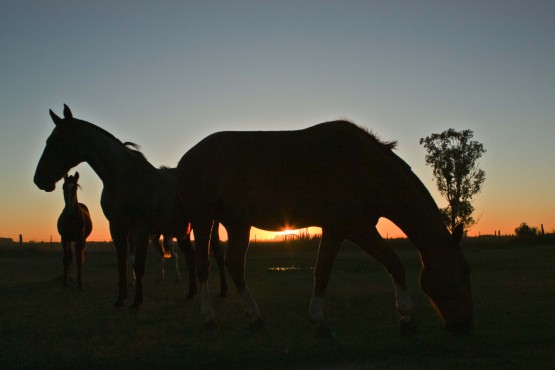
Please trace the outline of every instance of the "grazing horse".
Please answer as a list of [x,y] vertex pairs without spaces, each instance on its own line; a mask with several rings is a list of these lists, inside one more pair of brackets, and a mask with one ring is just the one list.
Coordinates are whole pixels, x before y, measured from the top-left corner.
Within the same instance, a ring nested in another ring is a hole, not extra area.
[[213,220],[218,219],[228,232],[227,268],[242,298],[246,314],[252,318],[254,327],[264,327],[264,322],[245,280],[245,261],[251,226],[274,231],[318,226],[322,228],[322,239],[319,247],[314,277],[314,287],[308,315],[317,323],[317,335],[333,335],[324,319],[324,295],[335,258],[343,241],[347,239],[378,260],[391,275],[396,293],[396,307],[400,317],[400,332],[413,333],[415,326],[412,305],[407,289],[404,269],[398,256],[386,244],[375,227],[380,217],[388,218],[400,227],[420,252],[422,264],[420,284],[445,322],[448,330],[455,333],[470,332],[473,322],[473,302],[469,280],[470,268],[461,251],[462,225],[450,234],[431,195],[407,164],[394,153],[395,142],[384,143],[367,131],[348,121],[333,121],[296,131],[219,132],[206,137],[187,152],[178,163],[177,191],[187,218],[195,231],[197,271],[200,286],[201,314],[207,328],[216,325],[209,297],[207,281],[209,272],[207,249]]
[[79,173],[76,171],[74,176],[64,175],[63,191],[65,206],[57,222],[57,228],[60,235],[64,254],[63,258],[64,270],[64,284],[68,286],[68,275],[72,257],[72,252],[71,245],[73,242],[75,251],[77,270],[77,279],[78,287],[82,290],[82,266],[84,258],[84,252],[86,239],[90,234],[92,230],[92,223],[89,211],[86,205],[78,202],[77,189],[80,187],[78,183]]
[[34,181],[39,189],[49,192],[53,191],[56,184],[68,170],[82,162],[87,162],[100,178],[104,185],[101,198],[102,211],[110,223],[110,231],[117,253],[119,284],[118,295],[114,306],[123,306],[127,295],[127,259],[129,250],[135,250],[134,271],[136,276],[135,295],[131,308],[138,308],[143,301],[143,279],[149,234],[164,234],[176,236],[181,247],[186,251],[185,256],[192,255],[192,248],[187,235],[191,229],[185,219],[176,195],[176,176],[175,169],[158,169],[151,165],[133,143],[124,143],[105,130],[91,123],[74,118],[68,106],[64,104],[64,119],[49,111],[55,127],[47,140],[46,145],[35,172]]

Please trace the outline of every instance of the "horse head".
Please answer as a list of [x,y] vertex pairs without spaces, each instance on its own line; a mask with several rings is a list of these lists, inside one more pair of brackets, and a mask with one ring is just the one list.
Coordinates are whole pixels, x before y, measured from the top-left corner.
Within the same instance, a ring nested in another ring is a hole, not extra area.
[[79,173],[75,171],[75,175],[71,176],[72,175],[64,175],[63,193],[66,206],[70,208],[77,204],[77,189],[80,187],[78,183]]
[[466,261],[460,248],[460,244],[463,233],[463,225],[459,224],[453,231],[453,234],[444,249],[438,263],[427,265],[424,266],[421,272],[420,283],[422,290],[428,295],[431,300],[433,305],[445,321],[445,328],[449,331],[455,334],[465,334],[471,331],[473,324],[473,301],[470,282],[470,266]]
[[34,177],[34,182],[39,189],[50,192],[55,189],[55,185],[70,169],[83,161],[84,157],[80,143],[80,133],[75,124],[77,120],[73,118],[72,113],[68,106],[64,104],[64,119],[60,118],[50,109],[50,115],[55,125],[54,129],[46,142],[46,146],[43,152],[36,169]]

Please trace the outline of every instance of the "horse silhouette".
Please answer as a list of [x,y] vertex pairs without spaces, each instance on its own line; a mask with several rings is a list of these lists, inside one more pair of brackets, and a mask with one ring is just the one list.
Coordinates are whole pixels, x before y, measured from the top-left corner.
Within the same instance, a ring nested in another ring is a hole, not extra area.
[[119,283],[118,294],[115,306],[123,306],[127,295],[127,261],[129,250],[135,250],[134,271],[136,276],[135,293],[131,308],[139,308],[143,301],[143,280],[148,243],[150,234],[164,234],[177,237],[179,246],[185,251],[186,260],[191,255],[192,248],[188,234],[191,230],[176,197],[176,170],[165,168],[158,169],[148,162],[136,144],[121,141],[105,130],[91,123],[74,118],[68,106],[64,104],[64,119],[60,118],[50,110],[50,116],[56,126],[49,137],[35,172],[34,181],[39,189],[49,192],[53,191],[56,184],[68,170],[83,162],[87,162],[104,183],[101,198],[101,206],[104,214],[109,221],[110,231],[117,253]]
[[86,205],[78,202],[77,191],[78,187],[79,173],[76,171],[74,176],[64,175],[63,191],[65,206],[61,214],[58,219],[57,226],[58,231],[61,236],[61,242],[63,249],[64,284],[68,286],[68,277],[70,266],[72,259],[72,251],[71,244],[74,244],[77,270],[77,279],[78,287],[82,290],[82,267],[84,259],[85,246],[86,240],[92,231],[92,223],[89,211]]
[[324,319],[324,296],[334,261],[343,240],[348,239],[379,261],[392,276],[396,294],[396,304],[401,332],[409,334],[415,330],[414,314],[405,279],[405,272],[399,257],[387,246],[375,227],[380,217],[388,218],[401,228],[421,254],[422,266],[420,284],[445,322],[447,330],[456,333],[467,333],[473,325],[473,302],[469,278],[470,268],[459,246],[464,231],[461,224],[450,234],[431,195],[407,164],[394,153],[395,142],[384,143],[367,131],[348,121],[333,121],[294,131],[219,132],[205,138],[184,154],[177,166],[177,190],[183,209],[195,232],[197,271],[201,293],[201,314],[207,328],[216,325],[209,297],[207,281],[209,272],[207,251],[213,219],[218,219],[228,232],[227,268],[242,298],[247,315],[252,317],[254,327],[264,327],[264,321],[245,280],[245,260],[251,227],[274,231],[318,226],[322,228],[322,238],[315,267],[314,286],[309,312],[310,318],[317,323],[317,335],[334,335]]

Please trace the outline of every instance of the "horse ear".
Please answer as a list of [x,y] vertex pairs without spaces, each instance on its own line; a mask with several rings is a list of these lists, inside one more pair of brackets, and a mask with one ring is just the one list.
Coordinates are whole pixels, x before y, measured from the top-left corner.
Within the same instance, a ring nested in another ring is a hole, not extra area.
[[452,241],[458,245],[461,241],[464,233],[464,226],[462,223],[458,223],[453,230],[452,235]]
[[68,174],[65,174],[64,177],[64,181],[67,181],[68,179]]
[[74,177],[76,182],[79,178],[79,173],[76,171]]
[[69,107],[65,104],[64,103],[64,108],[63,115],[64,113],[64,118],[71,119],[73,119],[73,116],[71,111]]
[[49,110],[50,115],[52,119],[55,124],[56,125],[60,124],[62,120],[59,116],[58,116],[51,110]]

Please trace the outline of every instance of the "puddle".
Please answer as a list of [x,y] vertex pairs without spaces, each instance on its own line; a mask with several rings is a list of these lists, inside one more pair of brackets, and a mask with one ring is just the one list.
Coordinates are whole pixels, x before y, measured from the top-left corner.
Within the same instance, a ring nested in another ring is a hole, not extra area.
[[288,267],[271,267],[267,269],[270,271],[284,272],[287,271],[309,271],[314,270],[314,267],[299,267],[292,266]]

